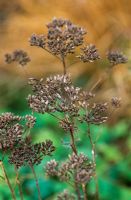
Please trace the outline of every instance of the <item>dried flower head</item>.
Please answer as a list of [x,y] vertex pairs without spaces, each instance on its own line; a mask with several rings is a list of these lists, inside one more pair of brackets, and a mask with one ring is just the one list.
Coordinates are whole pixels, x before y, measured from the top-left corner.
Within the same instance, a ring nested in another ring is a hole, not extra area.
[[75,195],[70,193],[66,190],[65,189],[62,193],[57,196],[57,200],[76,200],[76,196]]
[[46,46],[46,36],[42,35],[32,34],[29,40],[31,46],[35,46],[43,48],[47,47]]
[[47,40],[48,47],[51,53],[56,55],[65,56],[70,53],[74,53],[74,51],[75,47],[80,46],[82,43],[83,45],[83,37],[86,33],[86,31],[82,28],[73,24],[71,21],[63,19],[58,19],[54,18],[51,23],[47,24],[48,32],[48,36],[47,34],[48,42]]
[[26,122],[26,126],[29,128],[35,127],[34,126],[36,122],[36,118],[34,116],[30,115],[26,115],[25,118]]
[[66,182],[70,180],[71,181],[75,179],[78,183],[85,183],[89,182],[89,181],[93,175],[94,171],[94,166],[88,159],[85,155],[81,153],[82,154],[77,155],[73,153],[72,155],[69,155],[69,159],[61,164],[61,165],[57,162],[55,160],[51,160],[51,161],[47,163],[46,168],[46,173],[50,176],[57,176],[61,181],[65,181]]
[[55,161],[57,160],[52,159],[54,160],[49,160],[51,161],[47,162],[46,167],[46,172],[48,176],[57,176],[58,172],[57,170],[58,164],[59,163]]
[[91,44],[86,46],[85,45],[82,49],[81,47],[82,53],[78,56],[77,56],[81,61],[86,62],[92,62],[96,60],[100,59],[100,56],[97,49],[96,49],[95,45]]
[[0,119],[0,150],[1,150],[5,151],[9,149],[13,149],[13,147],[21,141],[22,133],[23,133],[23,129],[22,125],[19,124],[19,123],[22,118],[19,116],[15,116],[14,114],[10,113],[3,113],[5,114],[1,114]]
[[106,122],[108,118],[108,103],[94,103],[93,106],[89,107],[91,108],[89,109],[87,114],[85,114],[84,118],[81,120],[82,122],[85,121],[88,123],[94,124],[98,125]]
[[111,100],[111,105],[115,108],[120,108],[121,106],[121,98],[115,97],[114,96]]
[[80,89],[76,87],[73,86],[69,75],[56,75],[58,76],[48,77],[45,82],[44,84],[43,80],[41,80],[39,81],[35,79],[31,79],[30,78],[29,83],[32,87],[34,94],[28,96],[28,101],[30,108],[34,111],[41,113],[45,113],[45,112],[49,113],[54,112],[59,112],[70,113],[70,115],[74,116],[78,114],[79,109],[78,108],[78,102]]
[[43,158],[43,156],[47,156],[46,155],[50,156],[55,149],[55,147],[53,145],[52,141],[48,140],[44,142],[36,144],[31,144],[31,142],[27,140],[28,141],[24,140],[26,141],[23,141],[21,145],[20,145],[12,151],[11,156],[9,158],[9,162],[10,164],[14,164],[17,168],[22,167],[20,166],[30,165],[32,166],[36,164],[36,165],[40,164]]
[[128,59],[127,58],[122,52],[116,51],[110,51],[107,53],[107,57],[109,61],[112,65],[122,64],[123,63],[127,63]]
[[30,63],[30,59],[28,55],[25,51],[21,50],[17,50],[13,51],[10,55],[9,53],[5,54],[5,62],[9,64],[13,62],[17,62],[22,66],[26,65],[29,61]]

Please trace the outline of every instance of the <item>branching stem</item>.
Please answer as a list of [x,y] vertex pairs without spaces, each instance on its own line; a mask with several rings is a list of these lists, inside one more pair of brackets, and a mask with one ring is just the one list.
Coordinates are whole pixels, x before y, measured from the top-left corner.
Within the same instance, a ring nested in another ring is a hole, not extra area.
[[16,166],[15,165],[16,178],[16,182],[18,186],[20,197],[21,200],[25,199],[23,198],[23,194],[20,182],[19,177],[18,171]]
[[66,67],[65,59],[63,55],[61,55],[61,59],[63,66],[63,70],[64,76],[67,72]]
[[98,180],[96,170],[96,156],[95,145],[92,139],[90,131],[90,125],[88,122],[88,135],[90,142],[92,150],[92,158],[94,169],[94,173],[95,187],[96,191],[95,192],[95,199],[98,200],[99,200],[99,196],[98,185]]
[[88,200],[87,191],[86,184],[82,184],[82,188],[84,195],[84,200]]
[[0,163],[4,176],[5,179],[10,190],[12,197],[13,200],[16,200],[16,197],[13,189],[10,182],[7,174],[3,163],[1,160]]
[[41,200],[42,200],[40,192],[40,190],[37,177],[33,166],[31,164],[30,167],[34,176],[35,180],[38,193],[38,199]]

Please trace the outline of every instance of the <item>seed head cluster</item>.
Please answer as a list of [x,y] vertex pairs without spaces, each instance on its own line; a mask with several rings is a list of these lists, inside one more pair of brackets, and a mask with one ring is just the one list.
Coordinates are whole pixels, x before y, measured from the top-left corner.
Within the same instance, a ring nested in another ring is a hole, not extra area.
[[25,51],[21,50],[16,50],[11,53],[9,53],[5,54],[5,62],[9,64],[13,62],[18,62],[18,64],[22,65],[20,66],[25,66],[29,61],[30,63],[30,59],[28,55]]
[[70,193],[66,190],[65,190],[57,196],[57,200],[76,200],[76,196],[75,195]]
[[74,179],[75,176],[75,181],[76,181],[80,184],[89,182],[89,181],[93,175],[94,171],[93,165],[84,154],[80,153],[82,154],[77,155],[73,153],[74,154],[70,155],[68,160],[64,162],[60,165],[57,161],[53,160],[49,161],[46,166],[46,172],[48,176],[56,176],[62,181],[70,181]]
[[128,59],[127,58],[122,52],[116,51],[110,51],[107,53],[107,57],[109,61],[113,66],[118,64],[127,63]]
[[97,49],[96,49],[95,45],[91,44],[90,44],[86,46],[85,46],[82,48],[81,49],[82,52],[81,53],[79,56],[77,56],[81,61],[86,62],[92,62],[96,60],[100,59],[100,56]]
[[56,55],[60,57],[65,57],[67,54],[74,53],[76,47],[77,47],[83,44],[84,36],[86,33],[86,32],[83,28],[73,24],[70,20],[68,20],[60,18],[54,18],[51,22],[47,24],[47,34],[41,35],[34,34],[30,37],[29,41],[31,46],[35,46],[40,47],[49,51],[51,54]]
[[11,156],[9,158],[9,162],[10,164],[14,164],[17,168],[22,167],[20,166],[30,165],[32,166],[36,164],[36,165],[40,164],[43,158],[43,156],[47,156],[46,155],[50,156],[55,149],[51,140],[48,140],[44,142],[36,144],[32,144],[28,139],[27,141],[25,140],[24,142],[20,144],[17,148],[13,149]]

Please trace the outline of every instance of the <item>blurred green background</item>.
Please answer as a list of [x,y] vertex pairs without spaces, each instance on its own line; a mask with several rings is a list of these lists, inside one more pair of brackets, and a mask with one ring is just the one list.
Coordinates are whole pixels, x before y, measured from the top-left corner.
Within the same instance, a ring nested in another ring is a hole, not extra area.
[[[98,135],[100,136],[97,145],[97,170],[99,182],[100,200],[131,200],[131,99],[131,61],[130,57],[131,53],[131,4],[130,0],[115,0],[112,2],[108,0],[65,0],[61,1],[57,0],[12,0],[10,1],[0,0],[0,91],[0,112],[12,112],[20,115],[24,115],[31,112],[27,105],[26,99],[30,89],[26,82],[29,77],[45,77],[51,74],[62,72],[61,64],[53,56],[48,54],[40,49],[34,47],[30,47],[28,43],[28,39],[32,33],[42,33],[46,31],[45,26],[54,16],[59,17],[67,18],[79,25],[86,28],[88,32],[86,42],[96,44],[103,59],[96,63],[92,64],[77,64],[69,67],[69,71],[72,75],[74,81],[76,85],[81,86],[88,90],[104,73],[108,66],[105,54],[109,48],[117,48],[121,50],[128,56],[129,60],[128,64],[124,65],[119,65],[115,67],[102,85],[95,91],[96,95],[99,100],[108,100],[113,96],[117,96],[122,98],[122,105],[119,111],[115,112],[106,125],[100,126],[91,126],[94,138]],[[67,145],[69,140],[68,136],[60,129],[56,120],[48,115],[41,115],[35,114],[37,118],[37,122],[32,132],[32,136],[35,143],[47,139],[52,139],[56,147],[56,151],[53,158],[60,160],[66,159],[70,150]],[[44,171],[44,163],[51,158],[46,158],[41,165],[35,167],[38,177],[43,200],[51,200],[55,199],[57,194],[70,186],[64,183],[60,183],[56,180],[52,180],[45,176]],[[24,70],[15,64],[7,65],[4,62],[4,54],[18,48],[27,50],[33,61]],[[37,193],[35,183],[31,173],[30,169],[25,167],[20,170],[20,178],[22,183],[22,187],[26,200],[37,199]],[[80,125],[80,133],[81,141],[78,141],[79,150],[85,152],[90,158],[90,146],[87,138],[86,141],[86,126]],[[0,200],[11,200],[9,189],[0,176]],[[15,178],[13,169],[6,162],[6,166],[12,185],[15,186]],[[88,187],[88,191],[90,198],[94,192],[94,184],[92,180]],[[68,65],[74,62],[73,57],[70,57],[66,60]],[[3,173],[0,168],[0,175]],[[18,192],[16,186],[16,194]]]

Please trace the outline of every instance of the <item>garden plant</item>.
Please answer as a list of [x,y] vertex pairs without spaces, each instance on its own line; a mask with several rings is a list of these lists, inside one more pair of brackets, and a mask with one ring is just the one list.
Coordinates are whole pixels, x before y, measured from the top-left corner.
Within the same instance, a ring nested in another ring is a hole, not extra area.
[[[50,159],[43,168],[45,172],[44,176],[61,182],[65,182],[71,186],[72,190],[70,192],[66,189],[61,193],[56,196],[57,200],[90,200],[88,193],[88,185],[92,180],[94,183],[94,194],[91,199],[100,200],[99,193],[99,187],[97,173],[97,163],[96,159],[97,155],[96,144],[100,136],[94,139],[92,129],[91,130],[92,125],[99,126],[109,120],[116,109],[118,109],[121,105],[121,101],[120,97],[112,96],[107,102],[99,101],[96,98],[95,90],[103,80],[100,78],[88,91],[74,84],[72,78],[71,74],[68,73],[68,67],[75,64],[77,62],[86,63],[97,62],[97,60],[102,59],[97,48],[94,44],[90,44],[85,41],[85,37],[87,33],[85,29],[77,25],[73,24],[70,20],[54,18],[51,22],[47,24],[47,33],[40,35],[33,33],[29,39],[29,45],[40,48],[57,58],[61,64],[61,73],[49,76],[44,79],[43,77],[39,80],[35,78],[29,78],[28,83],[33,91],[27,97],[28,106],[33,114],[24,116],[18,116],[11,113],[2,113],[0,116],[0,150],[1,154],[0,162],[0,166],[2,170],[2,175],[8,186],[13,200],[18,199],[16,198],[23,200],[24,198],[21,182],[19,178],[21,175],[19,170],[25,166],[28,166],[31,170],[35,181],[38,194],[38,200],[42,199],[37,173],[34,169],[34,165],[39,165],[45,157],[51,156]],[[47,113],[56,119],[57,123],[61,130],[63,129],[70,141],[66,148],[61,141],[61,144],[64,152],[68,148],[70,153],[65,160],[57,161],[55,158],[55,150],[60,147],[54,145],[53,138],[39,143],[34,143],[32,140],[32,130],[37,120],[34,116],[35,112],[44,115]],[[5,62],[8,64],[15,62],[22,66],[23,70],[31,60],[27,53],[23,50],[19,49],[5,55]],[[107,60],[108,58],[109,66],[105,73],[105,77],[107,78],[110,71],[118,64],[126,63],[127,59],[125,55],[117,50],[111,50],[105,53]],[[79,128],[82,123],[86,127],[85,140],[89,141],[91,148],[91,157],[87,155],[89,147],[86,146],[87,152],[81,152],[79,149],[78,144],[81,139],[81,133]],[[8,160],[9,165],[14,165],[14,172],[16,175],[16,182],[19,189],[19,198],[16,196],[14,187],[10,182],[8,174],[8,169],[6,169],[4,163]],[[74,57],[74,63],[67,64],[69,53]]]

